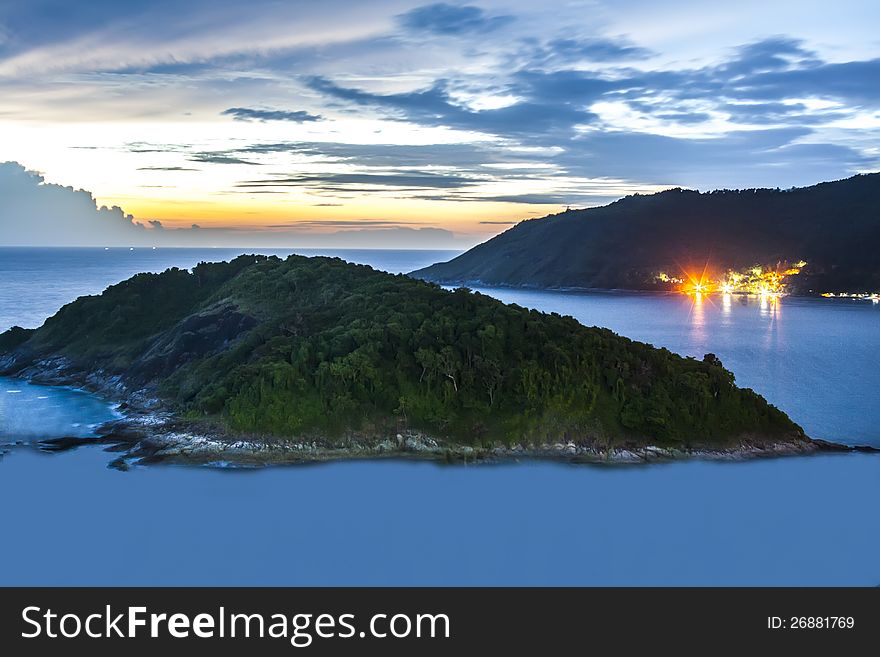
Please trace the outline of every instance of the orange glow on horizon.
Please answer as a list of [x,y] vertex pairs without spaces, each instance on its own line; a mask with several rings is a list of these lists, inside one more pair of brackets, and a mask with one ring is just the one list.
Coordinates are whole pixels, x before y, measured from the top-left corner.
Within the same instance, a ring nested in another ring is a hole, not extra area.
[[[510,203],[492,202],[468,203],[444,201],[410,200],[404,203],[379,197],[362,196],[352,199],[336,199],[312,198],[282,194],[242,194],[233,198],[227,195],[185,200],[156,197],[117,196],[98,198],[98,205],[119,206],[141,223],[158,219],[166,229],[189,228],[193,223],[205,228],[220,228],[258,230],[296,230],[301,223],[302,229],[319,233],[339,230],[343,221],[346,229],[368,228],[379,222],[401,227],[445,229],[461,235],[488,236],[496,234],[531,216],[541,216],[557,211],[557,206],[531,206],[539,208],[524,215],[522,207]],[[320,226],[321,222],[328,222],[326,227]]]

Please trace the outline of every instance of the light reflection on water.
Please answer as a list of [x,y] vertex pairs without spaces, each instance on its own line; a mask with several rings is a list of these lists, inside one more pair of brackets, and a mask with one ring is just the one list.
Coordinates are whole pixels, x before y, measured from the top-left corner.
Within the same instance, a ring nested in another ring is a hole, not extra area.
[[697,292],[691,297],[692,301],[691,310],[689,316],[692,329],[692,339],[695,345],[706,345],[706,323],[704,305],[705,302],[703,294]]

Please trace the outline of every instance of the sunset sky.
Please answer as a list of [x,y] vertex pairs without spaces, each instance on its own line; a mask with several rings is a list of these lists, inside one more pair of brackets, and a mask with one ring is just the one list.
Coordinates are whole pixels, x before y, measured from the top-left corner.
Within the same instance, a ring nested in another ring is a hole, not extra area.
[[[876,0],[708,3],[645,0],[545,2],[514,0],[438,4],[404,1],[324,0],[320,2],[248,0],[0,1],[0,162],[19,163],[0,166],[0,244],[50,242],[79,231],[84,242],[101,242],[103,221],[143,225],[142,233],[175,228],[186,243],[199,239],[194,233],[234,236],[261,230],[288,243],[336,233],[337,241],[380,246],[393,234],[411,235],[426,247],[468,247],[522,219],[674,186],[700,188],[804,185],[880,169],[880,6]],[[52,184],[90,191],[96,204],[123,208],[101,214],[88,197]]]

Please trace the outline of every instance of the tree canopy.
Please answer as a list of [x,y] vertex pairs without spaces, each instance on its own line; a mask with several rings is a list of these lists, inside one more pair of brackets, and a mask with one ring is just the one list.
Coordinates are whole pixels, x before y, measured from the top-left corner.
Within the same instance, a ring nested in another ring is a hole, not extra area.
[[330,258],[242,256],[228,263],[202,263],[191,272],[173,268],[160,274],[140,274],[95,296],[81,298],[63,308],[35,332],[10,331],[0,337],[0,349],[16,352],[20,364],[50,355],[62,355],[83,370],[99,369],[120,374],[130,385],[151,386],[176,410],[190,418],[208,418],[236,430],[283,437],[322,434],[391,435],[402,426],[461,443],[630,442],[687,446],[727,441],[745,435],[768,437],[801,432],[788,417],[751,390],[737,388],[733,377],[712,354],[699,361],[621,337],[606,329],[585,327],[572,318],[530,310],[463,289],[448,291],[435,285]]

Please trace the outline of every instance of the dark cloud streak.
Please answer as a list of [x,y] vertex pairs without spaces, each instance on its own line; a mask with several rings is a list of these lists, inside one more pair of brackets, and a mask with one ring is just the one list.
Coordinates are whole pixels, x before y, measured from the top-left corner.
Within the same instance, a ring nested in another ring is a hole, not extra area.
[[346,173],[302,174],[257,180],[244,181],[237,186],[244,188],[256,187],[308,187],[317,186],[323,189],[345,189],[348,185],[387,187],[411,189],[437,188],[441,189],[460,188],[480,183],[480,179],[456,175],[448,175],[417,171],[398,171],[393,173],[384,174],[372,173]]
[[455,5],[444,3],[435,3],[415,8],[397,17],[400,23],[405,29],[419,33],[428,33],[444,36],[455,36],[476,33],[486,33],[499,29],[513,21],[515,17],[508,15],[497,15],[491,16],[479,7],[467,5]]
[[147,166],[145,167],[140,167],[136,170],[143,171],[158,171],[175,172],[200,171],[200,169],[177,166]]
[[240,107],[231,107],[220,113],[223,115],[232,116],[235,120],[248,121],[252,120],[261,121],[285,121],[301,123],[317,121],[323,118],[319,115],[313,114],[301,110],[293,111],[259,109]]

